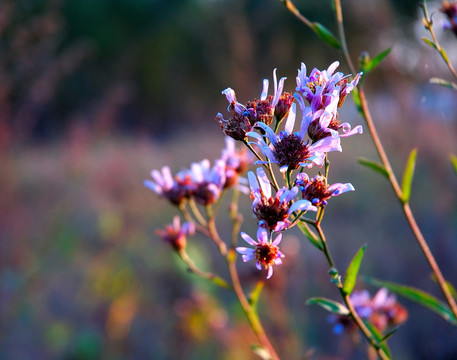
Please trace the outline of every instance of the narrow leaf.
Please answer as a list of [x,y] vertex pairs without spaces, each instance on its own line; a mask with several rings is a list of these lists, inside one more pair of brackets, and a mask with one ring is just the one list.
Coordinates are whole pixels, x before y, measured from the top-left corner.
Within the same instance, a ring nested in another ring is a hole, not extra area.
[[431,295],[419,289],[412,287],[394,283],[370,278],[366,278],[366,281],[376,286],[384,287],[391,291],[412,301],[418,303],[423,306],[428,308],[455,325],[457,325],[457,320],[449,307],[444,303],[438,299]]
[[250,346],[253,352],[257,355],[263,360],[272,360],[272,357],[268,350],[258,345],[253,344]]
[[456,172],[457,175],[457,156],[456,156],[452,154],[450,156],[450,160],[455,172]]
[[259,281],[251,293],[249,297],[249,302],[252,307],[255,307],[257,304],[262,290],[264,286],[264,281]]
[[330,46],[334,48],[339,49],[341,48],[340,44],[336,37],[325,27],[321,24],[317,22],[312,23],[312,28],[316,35],[318,36],[325,42]]
[[441,48],[440,53],[443,58],[447,64],[448,62],[449,64],[449,59],[447,54],[444,49],[445,48]]
[[[450,282],[445,280],[445,283],[448,290],[452,296],[453,297],[456,299],[457,299],[457,292],[455,288]],[[434,282],[438,284],[438,282],[437,278],[433,273],[431,277]]]
[[382,338],[380,342],[382,343],[383,342],[387,341],[399,328],[399,326],[398,326],[394,328],[385,334]]
[[434,77],[429,80],[430,82],[430,83],[439,85],[450,88],[456,90],[457,90],[457,84],[453,82],[447,81],[443,79],[435,77]]
[[363,245],[356,254],[349,265],[347,270],[346,273],[343,286],[343,290],[346,294],[350,295],[352,292],[354,288],[356,282],[357,276],[361,263],[364,253],[366,246],[367,245]]
[[358,161],[360,164],[365,166],[379,173],[388,179],[389,177],[388,173],[384,166],[382,164],[363,158],[359,158]]
[[373,336],[377,341],[379,346],[384,352],[388,357],[390,360],[391,356],[390,350],[385,341],[385,339],[383,340],[384,337],[382,335],[375,326],[365,319],[363,319],[363,321],[366,326],[370,331]]
[[414,173],[415,164],[417,151],[417,147],[411,151],[411,152],[408,159],[403,176],[402,185],[402,201],[406,204],[409,200],[411,192],[411,186]]
[[364,118],[365,118],[362,107],[361,102],[360,96],[357,88],[354,88],[352,92],[353,99],[357,110],[363,119]]
[[316,304],[320,306],[326,310],[333,313],[341,315],[348,315],[349,311],[344,305],[340,303],[327,298],[321,297],[317,297],[319,298],[311,298],[307,300],[306,304],[309,305]]
[[363,70],[365,72],[363,73],[368,73],[377,67],[382,60],[390,53],[391,49],[392,48],[388,48],[377,55],[372,59],[370,60]]
[[434,42],[431,41],[431,40],[424,37],[421,39],[428,45],[437,50],[437,47]]
[[311,243],[313,245],[317,248],[322,251],[324,248],[322,241],[313,231],[311,231],[306,223],[300,221],[297,225],[302,232],[304,234],[305,234],[308,239]]

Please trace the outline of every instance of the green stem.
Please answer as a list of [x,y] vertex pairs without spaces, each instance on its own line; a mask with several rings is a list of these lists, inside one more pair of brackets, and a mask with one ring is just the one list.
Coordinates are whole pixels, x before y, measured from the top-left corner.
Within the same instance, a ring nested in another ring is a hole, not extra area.
[[[266,163],[268,164],[263,164],[264,168],[269,172],[271,180],[271,184],[277,191],[279,188],[279,187],[272,169],[271,163]],[[252,146],[246,141],[244,141],[244,143],[249,149],[257,158],[258,160],[263,161],[264,161],[258,154]]]
[[192,197],[189,201],[189,205],[192,212],[197,220],[202,226],[206,226],[207,224],[207,222],[199,210],[193,198]]

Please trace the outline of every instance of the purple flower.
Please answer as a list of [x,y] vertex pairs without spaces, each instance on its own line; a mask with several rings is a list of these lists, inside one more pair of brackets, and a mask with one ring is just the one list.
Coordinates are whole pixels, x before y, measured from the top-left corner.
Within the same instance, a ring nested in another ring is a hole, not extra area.
[[144,185],[157,193],[157,194],[166,198],[173,204],[179,206],[184,201],[190,197],[192,192],[192,184],[189,177],[182,173],[173,178],[169,166],[163,166],[160,173],[158,170],[152,170],[151,175],[154,181],[148,180],[144,180]]
[[321,175],[316,175],[312,181],[306,173],[301,173],[297,174],[296,181],[296,185],[299,186],[302,196],[302,198],[308,200],[315,206],[327,205],[327,200],[334,196],[337,196],[345,192],[350,191],[355,191],[354,187],[349,183],[336,183],[329,186],[325,177]]
[[186,246],[187,240],[185,235],[193,235],[195,232],[195,225],[191,222],[185,222],[181,227],[179,216],[175,216],[173,220],[173,224],[166,225],[164,230],[156,230],[156,233],[162,237],[164,241],[168,242],[174,249],[178,252],[182,251]]
[[275,240],[271,241],[266,230],[263,228],[258,228],[257,235],[258,242],[251,238],[248,234],[241,232],[241,237],[249,244],[255,248],[237,247],[236,251],[242,255],[243,262],[246,262],[254,258],[256,259],[256,265],[257,269],[262,270],[261,268],[268,269],[267,280],[273,275],[273,265],[278,265],[282,264],[281,258],[285,258],[278,246],[282,238],[282,233],[278,234]]
[[341,72],[334,73],[340,62],[336,61],[331,64],[327,70],[321,71],[315,68],[311,72],[308,77],[306,66],[303,62],[296,78],[297,87],[296,90],[301,93],[310,104],[314,111],[316,111],[327,106],[331,100],[329,99],[328,95],[333,93],[336,89],[338,96],[338,108],[342,105],[346,97],[353,89],[357,84],[361,77],[362,73],[357,74],[352,82],[349,83],[347,79],[349,75],[344,76]]
[[302,127],[307,129],[307,134],[314,143],[326,137],[332,136],[347,137],[358,133],[360,134],[364,132],[361,125],[357,126],[353,129],[351,129],[351,125],[346,122],[341,124],[338,118],[338,113],[337,111],[339,99],[337,91],[336,89],[332,94],[328,94],[329,101],[325,108],[323,108],[314,112],[311,107],[306,106],[304,99],[300,94],[296,93],[295,97],[298,101],[301,110],[304,115],[303,120]]
[[254,200],[252,205],[252,209],[259,221],[259,226],[266,229],[279,232],[288,228],[291,224],[289,217],[294,211],[317,211],[316,207],[312,205],[310,201],[306,200],[301,200],[294,202],[291,206],[290,202],[298,194],[298,188],[294,187],[290,190],[286,187],[279,189],[273,198],[271,191],[271,185],[263,169],[257,167],[257,176],[252,172],[247,173],[251,190],[251,195]]
[[325,153],[332,151],[342,151],[340,144],[340,139],[335,131],[333,136],[324,138],[310,145],[308,140],[304,140],[307,130],[308,124],[320,116],[321,112],[313,113],[310,108],[303,115],[300,131],[293,133],[296,114],[296,107],[294,103],[290,110],[285,126],[285,130],[280,132],[278,137],[273,130],[263,123],[257,123],[256,126],[262,129],[265,133],[265,137],[269,139],[270,144],[266,143],[262,136],[254,132],[250,132],[246,135],[256,138],[257,142],[250,142],[257,145],[268,159],[268,161],[257,161],[256,164],[269,163],[275,163],[279,164],[281,173],[301,167],[310,167],[314,164],[322,167],[324,161]]
[[249,188],[245,184],[247,183],[246,178],[240,177],[240,175],[246,172],[248,166],[251,161],[249,154],[245,149],[241,150],[237,150],[235,145],[235,141],[229,137],[225,137],[226,144],[226,148],[222,150],[221,160],[225,162],[225,182],[223,187],[224,189],[229,188],[235,186],[241,191],[245,193],[249,193]]
[[443,13],[447,16],[447,20],[444,21],[443,28],[449,30],[453,31],[456,36],[457,34],[457,3],[453,2],[443,1],[443,3],[439,11]]

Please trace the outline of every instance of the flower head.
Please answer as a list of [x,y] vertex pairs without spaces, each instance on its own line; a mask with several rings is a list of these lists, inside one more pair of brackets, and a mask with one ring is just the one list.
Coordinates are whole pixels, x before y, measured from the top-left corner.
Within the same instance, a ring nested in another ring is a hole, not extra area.
[[350,191],[355,191],[354,187],[349,183],[336,183],[332,185],[328,185],[325,177],[321,175],[316,175],[312,181],[306,173],[297,174],[296,181],[296,185],[299,186],[302,196],[302,198],[308,200],[315,206],[327,205],[327,200],[334,196],[337,196],[345,192]]
[[453,2],[443,1],[443,3],[440,9],[441,12],[443,13],[447,16],[447,20],[444,22],[443,27],[444,29],[448,29],[452,31],[456,36],[457,34],[457,3]]
[[332,151],[341,151],[340,139],[336,132],[332,136],[324,138],[312,144],[305,140],[305,136],[307,132],[307,126],[310,122],[318,117],[322,112],[313,113],[310,108],[303,115],[301,127],[299,132],[293,132],[296,114],[296,107],[294,103],[291,107],[285,126],[285,130],[280,132],[278,137],[272,129],[262,123],[257,123],[256,126],[262,129],[265,133],[264,137],[269,138],[269,144],[266,143],[263,137],[253,131],[246,135],[256,138],[257,141],[252,143],[257,144],[269,161],[257,161],[256,164],[265,163],[277,163],[280,167],[281,172],[297,169],[301,166],[304,167],[310,167],[314,164],[319,166],[323,166],[325,153]]
[[259,221],[259,226],[270,231],[283,231],[291,225],[289,217],[294,211],[317,211],[316,207],[312,205],[310,201],[306,200],[295,201],[292,205],[290,202],[298,194],[298,187],[293,187],[290,191],[286,186],[278,190],[274,196],[272,196],[272,189],[266,174],[262,168],[257,168],[257,176],[252,172],[247,173],[251,190],[251,196],[253,199],[252,209]]
[[307,72],[306,65],[302,63],[296,78],[297,87],[296,90],[301,93],[315,111],[316,111],[327,106],[331,100],[328,95],[334,93],[335,89],[338,95],[338,108],[342,105],[346,97],[353,89],[359,81],[362,73],[358,73],[355,77],[352,82],[348,82],[348,76],[350,75],[345,76],[340,72],[334,73],[340,62],[336,61],[331,64],[327,70],[321,71],[315,68],[311,72],[309,76],[307,76]]
[[251,160],[248,153],[245,149],[241,150],[237,150],[235,146],[235,141],[229,137],[225,137],[226,144],[226,148],[222,150],[221,160],[223,160],[225,164],[225,182],[223,187],[224,189],[229,188],[234,186],[238,186],[238,189],[243,192],[248,193],[249,189],[245,186],[246,182],[246,178],[241,178],[240,175],[245,173]]
[[[387,289],[381,287],[373,298],[371,298],[369,292],[367,290],[359,291],[355,291],[349,296],[356,312],[362,319],[366,319],[376,327],[379,331],[383,332],[387,327],[396,326],[406,321],[408,314],[407,310],[397,302],[395,296],[392,294],[389,295]],[[351,330],[356,328],[355,323],[347,316],[336,316],[332,315],[329,319],[334,325],[334,332],[340,334],[344,329]]]
[[254,258],[256,259],[256,265],[257,269],[262,270],[261,268],[268,269],[267,280],[273,275],[273,265],[278,265],[282,264],[281,258],[284,258],[284,254],[280,251],[278,246],[282,238],[282,234],[278,234],[275,240],[271,241],[266,230],[263,228],[259,228],[257,232],[257,242],[247,234],[241,231],[241,237],[250,245],[255,248],[237,247],[236,249],[238,253],[242,254],[243,261],[246,262]]
[[182,251],[186,246],[187,240],[185,235],[193,235],[195,232],[195,225],[191,222],[186,222],[180,226],[180,220],[179,216],[175,216],[172,224],[166,225],[164,230],[156,230],[156,233],[162,237],[164,241],[168,242],[174,249],[178,252]]
[[157,193],[157,194],[166,198],[173,204],[179,206],[180,204],[191,196],[193,189],[193,185],[190,177],[182,173],[178,174],[173,178],[169,166],[163,166],[160,173],[158,170],[152,170],[151,175],[154,181],[148,180],[144,180],[144,185]]

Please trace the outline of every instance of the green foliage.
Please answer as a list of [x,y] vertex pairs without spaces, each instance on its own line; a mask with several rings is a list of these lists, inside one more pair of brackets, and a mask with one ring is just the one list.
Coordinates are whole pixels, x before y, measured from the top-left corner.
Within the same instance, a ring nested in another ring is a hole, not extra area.
[[408,299],[428,308],[436,313],[448,321],[457,326],[457,320],[449,307],[441,301],[433,296],[419,289],[412,287],[390,282],[380,280],[371,278],[365,279],[370,283],[376,286],[384,287],[393,292]]
[[265,283],[263,282],[265,281],[258,281],[254,289],[252,291],[249,297],[249,302],[252,307],[254,307],[257,305],[260,295]]
[[366,246],[367,245],[363,245],[356,254],[352,260],[346,272],[343,288],[344,293],[348,294],[349,295],[351,294],[354,288],[356,282],[357,276],[361,263],[364,253]]
[[456,156],[452,154],[450,156],[450,160],[454,170],[456,173],[457,175],[457,156]]
[[298,222],[297,227],[301,230],[303,234],[305,234],[310,243],[320,250],[322,251],[324,248],[322,241],[315,233],[310,230],[306,223],[302,222]]
[[414,173],[415,163],[416,159],[417,149],[413,149],[411,152],[406,165],[403,176],[402,185],[402,200],[404,203],[408,203],[410,197],[411,191],[411,186]]
[[320,38],[328,45],[334,48],[338,49],[342,48],[338,40],[326,27],[321,24],[317,22],[315,22],[311,25],[313,30],[319,38]]
[[326,310],[333,313],[341,315],[348,315],[349,311],[344,305],[340,303],[324,297],[314,297],[316,298],[311,298],[306,301],[306,304],[309,305],[316,304],[320,306]]
[[386,342],[387,338],[381,334],[375,326],[367,320],[363,318],[363,321],[366,326],[377,341],[378,345],[384,352],[391,359],[391,355],[390,350]]
[[430,82],[430,83],[439,85],[450,88],[456,90],[457,90],[457,84],[453,82],[447,81],[443,79],[436,77],[434,77],[429,80]]
[[372,59],[368,60],[365,64],[364,63],[361,69],[364,73],[365,74],[367,74],[376,68],[383,59],[390,53],[391,49],[392,48],[388,48],[377,55]]
[[363,158],[359,158],[358,161],[360,164],[365,166],[379,173],[388,179],[389,177],[389,175],[387,171],[383,165],[374,161]]
[[437,50],[437,47],[435,43],[429,39],[428,39],[424,37],[421,39],[428,45],[436,50]]

